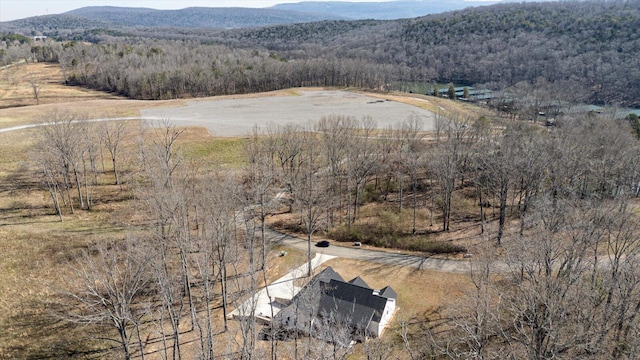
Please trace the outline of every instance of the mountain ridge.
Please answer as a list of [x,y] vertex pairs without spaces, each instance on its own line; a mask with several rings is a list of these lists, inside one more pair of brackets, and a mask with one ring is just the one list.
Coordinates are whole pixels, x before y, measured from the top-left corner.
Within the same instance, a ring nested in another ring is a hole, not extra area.
[[330,20],[347,20],[343,17],[327,14],[315,14],[289,10],[258,8],[240,8],[232,7],[222,8],[192,7],[176,10],[162,10],[147,8],[135,8],[104,6],[91,6],[77,9],[60,14],[33,17],[0,23],[0,31],[18,32],[24,29],[28,29],[43,32],[62,29],[83,29],[102,28],[119,29],[125,27],[141,28],[146,27],[197,28],[218,28],[225,29],[258,27]]
[[346,19],[338,16],[320,15],[289,10],[233,7],[189,7],[177,10],[162,10],[146,8],[99,7],[83,7],[64,14],[79,15],[93,20],[106,21],[121,26],[142,27],[146,26],[155,27],[202,28],[231,28],[254,27],[327,20],[341,20]]
[[472,2],[461,0],[448,0],[439,2],[422,0],[410,1],[355,2],[339,1],[306,1],[289,4],[279,4],[265,8],[235,7],[188,7],[176,10],[164,10],[145,7],[87,6],[58,14],[48,15],[48,26],[39,26],[38,22],[43,16],[31,17],[9,21],[0,22],[0,30],[8,31],[30,27],[38,31],[50,30],[55,27],[56,17],[76,16],[77,24],[71,24],[71,17],[60,21],[70,28],[87,28],[95,25],[112,28],[127,27],[165,27],[188,28],[246,28],[312,22],[330,20],[391,20],[407,18],[414,18],[430,14],[440,13],[472,7],[493,4],[500,1]]
[[325,1],[306,1],[295,3],[288,3],[278,4],[271,7],[273,9],[277,9],[316,13],[339,14],[350,19],[357,20],[364,20],[368,19],[381,20],[394,20],[408,18],[414,18],[432,14],[447,12],[472,7],[495,4],[501,1],[489,1],[473,2],[462,0],[430,1],[421,0],[399,1],[371,2]]

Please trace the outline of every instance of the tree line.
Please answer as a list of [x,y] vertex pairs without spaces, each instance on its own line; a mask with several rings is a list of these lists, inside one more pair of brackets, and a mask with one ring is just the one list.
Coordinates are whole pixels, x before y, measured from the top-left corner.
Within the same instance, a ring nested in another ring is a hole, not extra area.
[[110,44],[95,46],[87,46],[77,43],[66,46],[62,53],[60,62],[65,71],[68,82],[106,91],[115,92],[134,99],[168,99],[270,91],[285,88],[308,86],[334,86],[368,88],[373,89],[383,87],[389,80],[393,68],[354,60],[343,60],[327,61],[310,59],[295,61],[288,61],[272,53],[232,49],[222,46],[208,46],[191,43],[165,41],[134,45],[120,44]]

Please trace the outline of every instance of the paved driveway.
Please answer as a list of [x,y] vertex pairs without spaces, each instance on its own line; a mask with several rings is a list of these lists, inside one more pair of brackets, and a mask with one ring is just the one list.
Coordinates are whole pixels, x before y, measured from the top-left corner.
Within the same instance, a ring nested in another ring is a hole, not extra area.
[[[253,311],[254,316],[266,322],[271,321],[272,317],[276,315],[287,305],[282,305],[282,301],[291,301],[296,294],[301,290],[293,284],[295,280],[306,277],[308,272],[308,264],[306,263],[297,268],[258,291],[250,298],[243,302],[227,316],[229,319],[250,317]],[[334,258],[334,256],[318,253],[312,260],[311,266],[313,270],[323,263]]]
[[[470,262],[467,260],[453,260],[439,259],[416,255],[412,255],[383,251],[370,250],[362,248],[337,246],[330,246],[326,248],[315,247],[313,242],[312,247],[312,251],[316,253],[325,254],[338,257],[401,266],[408,266],[423,270],[430,270],[453,273],[468,273],[470,269]],[[306,252],[308,248],[307,240],[301,239],[269,229],[266,232],[269,239],[273,241],[281,242],[286,245]]]

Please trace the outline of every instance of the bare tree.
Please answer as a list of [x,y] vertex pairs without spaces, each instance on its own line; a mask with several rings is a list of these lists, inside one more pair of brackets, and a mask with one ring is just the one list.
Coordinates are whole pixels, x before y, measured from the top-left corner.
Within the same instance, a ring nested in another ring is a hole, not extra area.
[[[207,175],[201,180],[200,191],[198,201],[202,210],[200,214],[202,218],[201,224],[199,253],[198,257],[204,259],[198,264],[205,289],[206,303],[210,303],[211,291],[209,282],[219,281],[221,286],[221,305],[223,310],[224,324],[225,331],[229,329],[227,319],[229,303],[228,296],[228,279],[227,268],[234,259],[233,248],[238,240],[236,234],[239,210],[242,205],[241,198],[234,179],[217,173]],[[207,269],[209,273],[207,283],[204,274]],[[207,306],[207,311],[211,310]]]
[[[70,309],[64,316],[65,320],[75,323],[89,325],[102,325],[109,326],[117,330],[118,338],[112,338],[105,333],[105,340],[113,341],[121,345],[123,357],[128,360],[137,352],[143,357],[144,351],[139,329],[141,312],[140,310],[142,294],[150,286],[151,280],[149,269],[152,254],[139,239],[130,238],[124,242],[111,242],[99,244],[84,253],[80,258],[74,270],[74,277],[68,279],[68,291],[63,294]],[[137,334],[139,349],[132,349],[133,337]]]
[[324,117],[317,123],[316,130],[319,134],[322,145],[321,147],[324,152],[324,157],[328,164],[330,179],[330,193],[331,197],[327,199],[327,225],[329,228],[334,221],[334,209],[341,209],[343,205],[343,199],[342,186],[345,176],[345,166],[347,146],[354,135],[354,131],[358,126],[357,120],[353,117],[338,115],[331,115],[333,116]]
[[103,122],[100,127],[100,138],[102,142],[107,149],[110,155],[114,173],[115,183],[117,185],[121,185],[121,181],[120,181],[117,163],[118,156],[118,152],[121,142],[126,138],[126,124],[122,122]]
[[443,224],[442,231],[449,231],[451,215],[453,193],[455,189],[455,182],[461,172],[460,166],[464,148],[467,137],[467,126],[463,122],[456,120],[449,120],[446,127],[447,137],[447,142],[441,144],[436,148],[433,158],[428,161],[427,168],[431,171],[439,189],[439,205],[442,211],[443,217]]
[[422,128],[422,124],[419,118],[411,117],[401,125],[400,137],[402,152],[406,154],[405,166],[410,177],[412,194],[412,234],[416,234],[416,219],[418,203],[418,182],[422,163],[421,156],[424,150],[423,136],[421,132]]
[[[245,207],[251,209],[250,213],[257,217],[260,224],[260,231],[262,255],[261,260],[261,267],[264,283],[268,285],[267,272],[267,252],[269,247],[267,243],[266,232],[266,218],[279,208],[279,200],[276,193],[276,169],[273,156],[275,150],[272,145],[274,139],[270,138],[261,138],[256,127],[254,130],[246,149],[249,161],[248,168],[245,176],[246,190],[247,196],[245,200]],[[271,357],[275,360],[277,356],[276,339],[271,335]],[[274,318],[273,304],[269,307],[271,312],[270,318]],[[266,286],[267,297],[272,297],[269,293],[269,287]]]
[[[191,291],[191,273],[188,267],[187,254],[192,250],[189,213],[190,203],[188,184],[193,173],[182,171],[183,161],[177,149],[177,141],[182,131],[165,122],[164,127],[157,129],[151,129],[149,144],[143,142],[140,147],[141,163],[144,167],[144,176],[139,189],[139,196],[146,202],[150,218],[153,224],[154,236],[159,254],[154,265],[155,278],[162,298],[162,304],[168,316],[172,330],[173,358],[181,358],[180,335],[180,324],[187,304],[193,319],[191,325],[195,327],[195,307]],[[185,295],[188,301],[185,305]]]
[[50,153],[44,143],[40,143],[36,145],[30,159],[36,167],[39,177],[46,186],[53,203],[55,211],[62,223],[63,217],[60,201],[60,196],[65,196],[61,194],[60,183],[60,169],[54,154]]
[[360,207],[361,196],[365,186],[370,177],[375,173],[378,166],[378,160],[379,156],[377,147],[373,140],[375,126],[375,122],[370,118],[363,118],[360,122],[356,134],[351,140],[347,147],[346,159],[347,173],[347,191],[350,197],[353,191],[354,197],[348,202],[347,213],[347,228],[357,219]]
[[36,105],[39,105],[39,101],[41,88],[40,80],[38,79],[34,76],[33,76],[28,79],[28,81],[32,89],[33,94],[36,101]]
[[312,276],[311,255],[311,247],[312,237],[314,233],[321,225],[325,218],[325,203],[328,190],[324,181],[326,179],[319,170],[321,165],[320,156],[321,154],[316,136],[314,133],[307,132],[304,141],[305,146],[301,156],[302,161],[300,174],[297,180],[296,188],[298,189],[295,199],[296,203],[300,210],[300,220],[304,227],[307,237],[308,249],[307,253],[308,271],[307,276]]
[[84,168],[80,166],[83,160],[86,150],[84,133],[83,130],[84,124],[80,115],[61,111],[54,111],[45,115],[45,120],[40,128],[41,130],[41,138],[42,150],[49,152],[54,156],[49,160],[54,160],[58,166],[61,179],[58,183],[63,187],[66,196],[63,199],[66,205],[70,207],[72,214],[74,211],[74,207],[71,192],[72,188],[75,184],[81,209],[85,206],[84,198],[82,194],[82,181]]
[[280,172],[280,180],[291,198],[289,210],[292,211],[292,202],[296,195],[296,190],[295,185],[300,169],[300,155],[304,145],[301,141],[300,130],[298,126],[290,124],[283,127],[275,126],[269,126],[267,130],[267,134],[273,141],[273,148],[275,151],[276,163]]

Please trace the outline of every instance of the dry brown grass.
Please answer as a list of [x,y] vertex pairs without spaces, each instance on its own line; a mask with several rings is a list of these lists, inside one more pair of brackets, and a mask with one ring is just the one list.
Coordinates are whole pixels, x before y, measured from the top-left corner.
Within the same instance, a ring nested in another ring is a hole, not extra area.
[[10,198],[8,205],[12,207],[11,201],[29,205],[20,209],[6,208],[4,203],[0,209],[0,252],[2,256],[0,263],[0,326],[3,330],[0,334],[0,358],[39,358],[86,351],[93,346],[85,343],[79,346],[79,340],[84,339],[90,329],[74,328],[59,322],[51,316],[49,300],[61,289],[78,252],[90,242],[99,241],[107,237],[111,238],[123,236],[123,229],[114,227],[111,223],[105,220],[101,213],[88,214],[83,212],[65,216],[65,222],[61,223],[45,204],[46,195],[43,191],[30,190],[26,191],[16,191],[16,195],[6,196],[6,192],[2,192],[3,198]]
[[365,92],[366,95],[408,104],[447,116],[453,115],[463,121],[473,121],[481,116],[490,114],[485,109],[469,103],[458,101],[454,101],[447,99],[417,94],[410,94],[399,92],[394,92],[386,94],[380,94]]
[[62,72],[58,64],[36,63],[29,63],[11,66],[0,70],[0,108],[18,107],[22,106],[35,105],[36,101],[33,90],[32,82],[38,85],[40,88],[39,96],[40,104],[46,104],[76,101],[99,98],[117,98],[117,97],[101,92],[94,91],[79,87],[71,87],[63,85]]
[[[401,340],[398,334],[401,323],[405,323],[415,331],[424,331],[428,328],[435,326],[437,331],[438,324],[446,323],[449,310],[447,306],[463,296],[473,286],[468,276],[463,274],[453,274],[431,271],[418,270],[411,268],[344,259],[335,259],[323,264],[323,267],[330,266],[335,270],[347,281],[359,275],[371,288],[380,289],[389,285],[398,293],[397,311],[382,339],[392,348],[392,358],[402,358],[403,354]],[[359,345],[355,350],[355,358],[363,357],[363,345]]]
[[[0,127],[8,127],[38,122],[46,119],[47,114],[56,109],[64,109],[71,112],[85,114],[96,118],[105,117],[139,116],[139,110],[143,108],[163,106],[180,106],[186,104],[181,100],[161,101],[160,102],[129,100],[114,94],[109,94],[80,87],[67,86],[62,83],[62,72],[58,64],[35,63],[17,65],[0,69]],[[39,105],[37,105],[30,80],[34,79],[40,88],[39,99]]]

